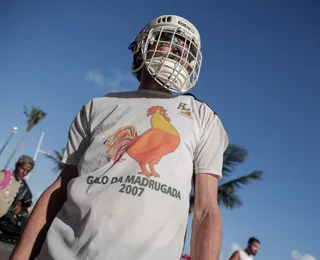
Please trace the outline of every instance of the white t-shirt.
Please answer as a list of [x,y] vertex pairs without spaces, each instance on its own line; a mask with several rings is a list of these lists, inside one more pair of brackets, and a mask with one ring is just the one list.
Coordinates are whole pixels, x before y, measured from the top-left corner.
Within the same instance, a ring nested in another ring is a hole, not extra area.
[[247,252],[246,252],[243,250],[239,250],[240,260],[253,260],[254,259],[252,255],[248,255]]
[[45,260],[79,259],[112,260],[173,260],[180,259],[184,244],[184,240],[188,218],[189,200],[193,172],[214,174],[221,178],[223,154],[228,144],[228,137],[217,115],[205,104],[188,95],[175,96],[170,94],[152,91],[135,91],[109,94],[105,97],[90,100],[77,115],[70,128],[68,142],[63,159],[64,163],[77,166],[80,176],[70,181],[68,188],[68,199],[54,220],[49,230],[39,258]]

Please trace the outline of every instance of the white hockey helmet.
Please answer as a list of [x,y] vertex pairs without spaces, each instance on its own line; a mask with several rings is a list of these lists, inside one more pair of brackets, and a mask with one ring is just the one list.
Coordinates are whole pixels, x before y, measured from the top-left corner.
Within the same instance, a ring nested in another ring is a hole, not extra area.
[[146,25],[138,35],[133,43],[129,47],[133,54],[132,72],[140,82],[141,76],[141,69],[145,66],[150,75],[163,87],[173,92],[183,93],[189,90],[197,83],[199,76],[202,60],[200,34],[193,24],[181,17],[174,15],[163,15],[153,20]]

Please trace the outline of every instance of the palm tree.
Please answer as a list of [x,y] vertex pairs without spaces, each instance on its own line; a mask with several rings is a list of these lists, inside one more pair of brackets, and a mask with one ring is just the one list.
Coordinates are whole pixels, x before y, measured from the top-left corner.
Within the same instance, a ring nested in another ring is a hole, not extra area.
[[64,146],[60,151],[60,152],[56,150],[54,150],[54,155],[48,154],[46,154],[46,157],[50,159],[54,162],[55,165],[54,170],[57,172],[62,170],[64,166],[65,165],[61,162],[62,160],[65,149]]
[[17,151],[24,141],[27,135],[39,122],[45,118],[46,114],[45,112],[38,108],[34,107],[31,108],[31,111],[29,111],[25,106],[24,108],[24,113],[27,118],[27,127],[26,131],[24,135],[12,153],[7,162],[4,168],[5,169],[7,168],[11,161],[13,157]]
[[[261,180],[263,175],[263,171],[256,170],[248,174],[231,180],[223,183],[218,187],[218,201],[219,205],[223,204],[227,209],[232,209],[241,206],[241,201],[238,194],[236,192],[237,188],[242,188],[242,186],[248,184],[252,180]],[[236,145],[230,144],[224,154],[223,165],[222,173],[224,177],[229,177],[234,170],[235,166],[243,162],[247,156],[247,150],[244,148]],[[190,197],[190,204],[189,213],[192,213],[194,206],[194,193]],[[195,179],[193,175],[192,184],[194,189]]]

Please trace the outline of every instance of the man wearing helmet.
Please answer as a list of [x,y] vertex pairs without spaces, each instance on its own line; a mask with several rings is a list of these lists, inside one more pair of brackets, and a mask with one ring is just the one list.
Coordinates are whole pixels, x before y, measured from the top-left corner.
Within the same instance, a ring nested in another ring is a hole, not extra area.
[[199,76],[202,59],[200,48],[200,35],[195,27],[189,21],[177,16],[162,16],[148,23],[139,34],[134,42],[128,48],[134,52],[134,58],[132,66],[132,71],[139,81],[143,75],[148,78],[145,80],[141,81],[140,89],[143,88],[149,89],[150,81],[150,76],[157,87],[163,87],[169,91],[181,93],[185,92],[193,87],[196,83]]
[[200,260],[209,259],[219,259],[221,235],[221,217],[217,201],[218,180],[221,178],[223,154],[228,144],[228,137],[218,116],[204,103],[197,100],[191,95],[177,95],[173,93],[184,93],[193,87],[198,80],[202,60],[200,36],[197,29],[186,19],[172,15],[165,15],[157,18],[146,25],[129,48],[133,53],[132,72],[140,82],[139,90],[130,92],[110,93],[102,98],[94,98],[85,104],[72,123],[69,132],[68,144],[62,161],[66,165],[57,180],[44,192],[33,210],[20,242],[13,253],[12,260],[33,259],[39,254],[38,259],[75,259],[116,260],[137,259],[141,260],[158,259],[176,260],[181,258],[188,219],[189,197],[192,188],[191,181],[195,172],[195,204],[191,243],[191,258]]

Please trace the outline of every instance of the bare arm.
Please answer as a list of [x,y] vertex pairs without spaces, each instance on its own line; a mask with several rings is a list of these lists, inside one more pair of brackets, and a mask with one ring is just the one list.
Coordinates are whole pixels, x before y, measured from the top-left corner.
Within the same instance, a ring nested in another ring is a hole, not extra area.
[[32,260],[36,258],[40,251],[46,236],[47,231],[56,215],[64,203],[67,197],[67,186],[70,180],[78,175],[77,168],[76,166],[66,165],[59,176],[54,183],[47,188],[43,193],[36,204],[29,218],[23,233],[22,234],[20,240],[11,256],[10,260],[25,260],[27,259]]
[[222,229],[222,221],[217,199],[218,189],[218,179],[215,175],[207,174],[196,174],[195,189],[195,199],[194,214],[192,226],[191,247],[191,259],[202,260],[219,260],[221,243]]
[[237,251],[235,252],[231,255],[231,256],[229,260],[240,260],[240,255],[238,251]]

